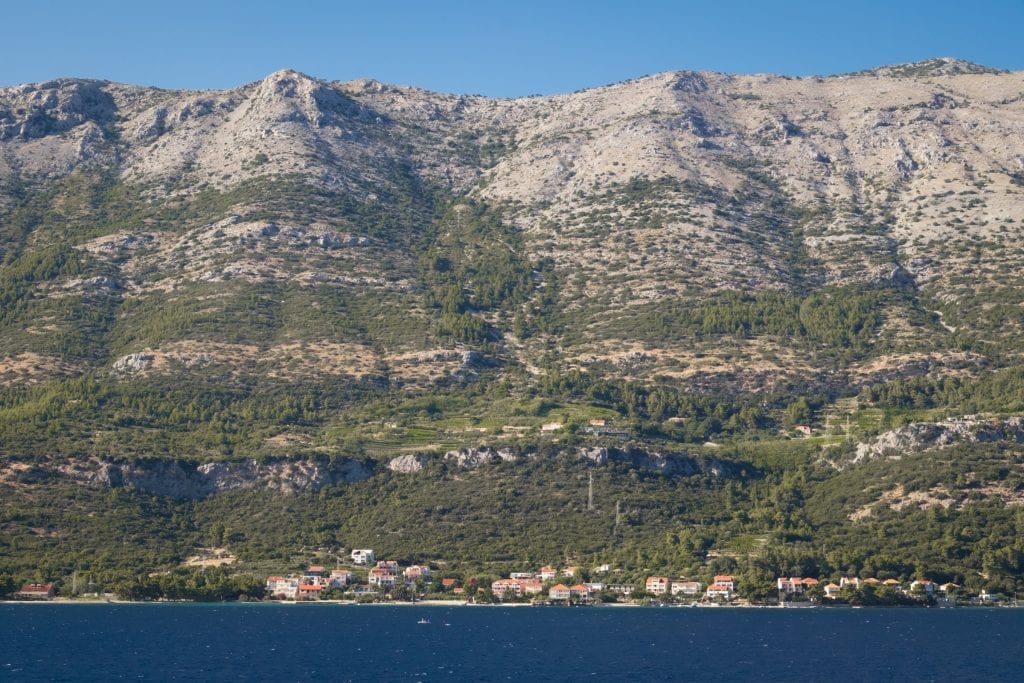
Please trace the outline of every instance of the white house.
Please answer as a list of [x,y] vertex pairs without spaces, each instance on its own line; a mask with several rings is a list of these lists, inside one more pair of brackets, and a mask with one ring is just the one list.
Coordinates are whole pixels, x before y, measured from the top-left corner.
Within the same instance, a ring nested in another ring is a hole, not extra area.
[[681,595],[679,594],[690,596],[699,595],[703,590],[703,584],[696,581],[680,581],[671,583],[671,591],[672,595]]
[[713,582],[714,584],[727,586],[731,590],[735,590],[735,578],[731,575],[716,575]]
[[344,588],[355,581],[355,576],[351,571],[335,569],[337,570],[332,570],[329,579],[329,586],[337,588]]
[[299,579],[294,577],[269,576],[266,583],[266,592],[272,597],[280,599],[295,599],[297,595],[299,586]]
[[593,599],[593,593],[586,584],[577,584],[569,588],[571,597],[586,601]]
[[549,589],[549,598],[553,600],[569,600],[571,597],[571,589],[563,584],[557,584]]
[[368,579],[368,583],[373,586],[377,586],[381,588],[394,588],[396,581],[396,576],[392,573],[382,568],[374,568],[369,571]]
[[399,569],[399,565],[398,561],[394,560],[381,560],[376,563],[376,568],[381,569],[393,574],[397,573]]
[[504,599],[509,596],[520,597],[523,593],[521,581],[514,579],[499,579],[491,583],[491,591],[498,599]]
[[801,578],[797,577],[788,578],[786,577],[777,577],[777,590],[787,594],[793,594],[802,593],[804,590],[804,585]]
[[354,549],[351,553],[351,558],[354,564],[361,565],[367,565],[375,562],[375,555],[373,549]]
[[715,583],[707,588],[706,595],[709,598],[720,598],[726,600],[730,600],[733,596],[733,589],[728,584],[722,583]]
[[425,580],[429,580],[431,576],[431,571],[429,566],[421,565],[412,565],[404,570],[403,574],[407,580],[414,581],[421,578]]

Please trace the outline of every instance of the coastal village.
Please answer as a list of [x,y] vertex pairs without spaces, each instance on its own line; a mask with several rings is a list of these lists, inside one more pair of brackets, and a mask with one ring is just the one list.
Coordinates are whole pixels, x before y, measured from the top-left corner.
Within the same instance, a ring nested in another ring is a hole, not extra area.
[[[485,585],[472,576],[464,582],[460,577],[439,575],[426,565],[414,564],[402,567],[396,560],[377,560],[372,549],[358,549],[351,552],[352,566],[367,567],[365,571],[312,565],[301,574],[267,576],[265,599],[288,601],[320,600],[327,598],[375,601],[383,599],[414,601],[427,597],[478,604],[511,603],[582,605],[615,603],[624,604],[683,604],[697,606],[751,605],[734,575],[715,575],[706,583],[699,580],[651,575],[643,583],[615,579],[616,572],[608,563],[586,571],[577,566],[556,567],[547,565],[534,570],[512,572]],[[902,597],[898,602],[949,605],[962,601],[967,604],[1000,604],[1000,596],[990,594],[966,595],[960,585],[921,579],[905,582],[899,580],[843,576],[825,580],[812,577],[780,577],[776,579],[777,596],[769,599],[768,604],[851,604],[865,593]]]
[[[946,606],[968,605],[991,606],[1017,606],[1016,599],[983,591],[975,594],[952,582],[940,583],[925,578],[903,581],[893,578],[842,576],[825,578],[792,576],[776,577],[773,592],[760,592],[761,598],[753,601],[737,576],[724,574],[696,578],[649,575],[642,579],[623,573],[606,563],[589,569],[571,564],[560,568],[552,565],[512,572],[497,578],[449,574],[425,564],[404,565],[393,559],[378,560],[373,549],[354,549],[345,567],[330,568],[312,563],[301,572],[266,576],[265,584],[241,599],[287,602],[330,601],[377,603],[382,602],[441,602],[479,605],[492,604],[557,605],[585,606],[599,604],[712,607],[727,606],[798,606],[863,605]],[[62,595],[56,583],[33,582],[25,584],[10,596],[20,601],[45,601],[57,599]],[[80,597],[137,600],[138,596],[91,592]]]

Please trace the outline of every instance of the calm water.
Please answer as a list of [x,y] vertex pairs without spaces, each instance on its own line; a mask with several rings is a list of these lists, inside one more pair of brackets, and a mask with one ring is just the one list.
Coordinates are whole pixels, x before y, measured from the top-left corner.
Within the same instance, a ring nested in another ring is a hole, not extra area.
[[0,605],[0,680],[181,680],[526,681],[610,680],[961,681],[1024,680],[1024,610],[976,609],[937,610],[763,609],[471,608],[310,605]]

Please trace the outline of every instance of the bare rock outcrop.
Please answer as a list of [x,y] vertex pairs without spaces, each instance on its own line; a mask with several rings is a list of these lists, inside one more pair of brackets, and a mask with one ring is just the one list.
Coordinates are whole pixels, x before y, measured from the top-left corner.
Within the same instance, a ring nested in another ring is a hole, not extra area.
[[250,490],[261,489],[286,494],[314,491],[330,485],[362,481],[369,478],[373,472],[373,466],[367,461],[347,458],[329,460],[308,459],[261,462],[250,460],[208,463],[197,465],[180,461],[156,460],[135,461],[126,463],[101,460],[82,461],[59,466],[55,469],[62,475],[86,485],[111,488],[129,488],[149,494],[184,499],[201,499],[217,493],[233,490]]
[[689,476],[704,474],[719,477],[739,477],[754,473],[754,467],[745,464],[722,459],[691,455],[687,453],[672,453],[664,454],[651,452],[636,448],[627,448],[592,447],[579,449],[579,457],[598,465],[602,465],[612,462],[624,463],[637,470],[657,473],[667,476]]
[[959,443],[989,443],[1001,441],[1024,443],[1024,429],[1021,418],[1012,418],[1005,420],[989,421],[972,418],[961,418],[937,422],[922,422],[914,423],[883,433],[868,441],[858,444],[854,456],[847,464],[855,464],[880,457],[897,458],[910,453],[947,447]]
[[135,375],[148,369],[154,364],[156,358],[154,354],[146,353],[132,353],[118,358],[113,364],[112,369],[115,374],[127,376]]
[[25,85],[12,89],[11,106],[0,108],[0,140],[16,137],[26,140],[42,138],[48,135],[64,133],[90,121],[101,125],[112,122],[116,118],[117,106],[112,96],[104,90],[104,82],[69,79],[60,79],[33,85]]
[[516,456],[510,449],[496,449],[486,447],[482,448],[468,448],[446,452],[443,457],[444,461],[460,468],[469,469],[475,469],[482,466],[498,462],[515,460]]
[[422,470],[428,460],[426,456],[419,454],[407,454],[398,456],[389,460],[386,466],[390,471],[403,474],[408,474],[418,472]]

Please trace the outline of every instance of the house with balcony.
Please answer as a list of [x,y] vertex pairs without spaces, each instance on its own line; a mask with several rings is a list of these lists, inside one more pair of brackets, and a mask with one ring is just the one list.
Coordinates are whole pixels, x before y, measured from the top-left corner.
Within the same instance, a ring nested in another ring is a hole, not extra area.
[[367,565],[372,564],[376,561],[373,549],[355,549],[351,551],[350,557],[353,563],[357,565]]
[[412,565],[404,570],[403,574],[408,584],[419,579],[429,581],[431,576],[431,571],[429,566],[419,565]]
[[731,591],[735,591],[735,580],[734,576],[730,575],[716,575],[713,580],[713,584],[727,586]]
[[369,571],[368,578],[369,585],[384,589],[389,589],[394,588],[396,581],[396,575],[384,568],[376,567]]
[[299,579],[295,577],[272,576],[268,576],[266,583],[266,594],[273,599],[296,599],[300,583]]
[[322,585],[311,583],[299,583],[297,589],[296,600],[317,600],[321,597],[323,589]]
[[328,583],[329,586],[335,588],[344,588],[355,582],[356,578],[352,571],[336,569],[331,571]]
[[571,589],[563,584],[557,584],[549,589],[548,595],[551,600],[565,600],[567,601],[571,599]]
[[499,599],[517,598],[522,596],[522,587],[520,581],[515,579],[499,579],[491,583],[491,590],[495,597]]
[[645,591],[653,595],[665,595],[669,590],[670,581],[667,577],[657,576],[651,576],[646,579],[645,586]]
[[705,594],[708,599],[719,599],[727,601],[732,599],[733,595],[733,588],[727,583],[715,583],[707,588]]

